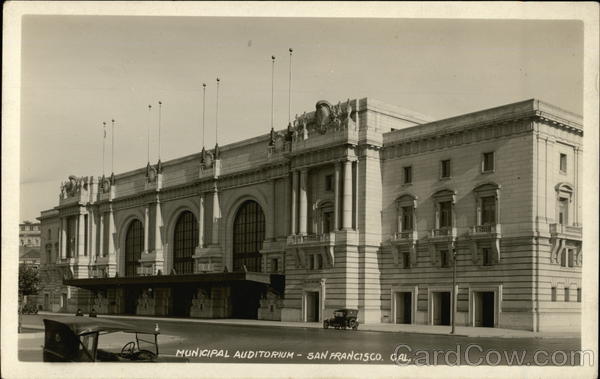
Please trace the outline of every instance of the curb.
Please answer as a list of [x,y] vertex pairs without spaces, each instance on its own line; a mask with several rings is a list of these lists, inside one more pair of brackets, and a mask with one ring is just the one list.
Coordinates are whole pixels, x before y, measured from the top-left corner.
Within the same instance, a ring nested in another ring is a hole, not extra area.
[[[321,323],[297,323],[287,322],[284,324],[276,324],[280,321],[272,321],[263,323],[258,320],[253,320],[259,322],[245,321],[237,322],[225,319],[210,319],[178,318],[125,315],[98,315],[99,318],[113,318],[118,319],[162,321],[169,322],[179,322],[242,326],[274,327],[281,328],[309,328],[322,329]],[[369,325],[361,324],[362,327],[359,326],[359,331],[381,332],[387,333],[419,334],[423,335],[461,337],[472,338],[500,338],[504,339],[509,338],[513,339],[518,338],[536,338],[540,339],[551,338],[561,339],[570,338],[581,338],[581,336],[573,335],[540,335],[533,332],[529,335],[518,334],[518,335],[505,334],[497,335],[468,334],[459,333],[455,334],[418,330],[391,330],[386,327],[381,329]],[[37,314],[50,316],[55,315],[59,316],[68,314],[41,311]],[[26,326],[33,329],[35,329],[39,327]]]

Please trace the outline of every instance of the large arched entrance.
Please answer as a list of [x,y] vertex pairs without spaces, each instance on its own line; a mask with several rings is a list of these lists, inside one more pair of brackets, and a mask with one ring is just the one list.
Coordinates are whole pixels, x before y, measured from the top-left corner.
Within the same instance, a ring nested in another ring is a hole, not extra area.
[[144,245],[144,229],[141,221],[136,219],[131,222],[127,230],[125,241],[125,272],[126,276],[135,276],[137,273],[137,269]]
[[246,271],[261,272],[261,256],[259,252],[262,247],[262,244],[265,237],[265,219],[264,214],[259,204],[251,200],[247,200],[241,205],[236,215],[233,227],[233,271],[243,271],[245,266]]
[[[144,245],[144,229],[141,221],[135,219],[130,224],[127,230],[125,241],[125,275],[129,277],[137,275],[137,270]],[[140,293],[139,288],[125,288],[125,313],[130,314],[136,314],[137,300]]]
[[[264,214],[260,206],[256,201],[248,200],[241,205],[236,214],[233,226],[233,271],[242,271],[261,272],[261,256],[260,251],[265,235],[265,219]],[[258,314],[258,308],[260,304],[260,300],[261,288],[254,283],[249,281],[232,285],[231,299],[232,305],[232,316],[235,318],[245,318],[256,319]]]
[[199,241],[198,224],[197,220],[193,213],[189,211],[184,211],[179,216],[176,223],[174,231],[173,248],[173,268],[177,274],[186,274],[193,273],[193,259],[192,257]]
[[[176,274],[192,274],[194,271],[194,261],[192,257],[199,241],[199,232],[197,219],[191,211],[184,211],[179,216],[175,225],[173,244],[173,268]],[[186,285],[174,287],[172,292],[173,308],[173,316],[186,317],[190,315],[190,309],[195,289],[193,286]]]

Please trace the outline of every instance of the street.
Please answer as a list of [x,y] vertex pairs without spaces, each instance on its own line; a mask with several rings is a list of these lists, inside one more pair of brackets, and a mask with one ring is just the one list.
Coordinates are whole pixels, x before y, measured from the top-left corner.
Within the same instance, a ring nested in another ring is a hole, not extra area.
[[[160,354],[186,356],[192,362],[231,363],[281,363],[342,364],[457,365],[571,365],[580,362],[571,358],[580,347],[580,340],[576,338],[510,338],[470,337],[408,333],[399,333],[292,327],[273,327],[249,325],[231,325],[208,323],[196,323],[168,320],[127,319],[122,321],[138,326],[153,327],[158,321],[161,333],[159,337]],[[24,325],[36,325],[35,329],[25,328],[19,339],[19,359],[23,361],[42,361],[41,347],[43,340],[41,315],[24,316]],[[33,337],[24,337],[29,334]]]

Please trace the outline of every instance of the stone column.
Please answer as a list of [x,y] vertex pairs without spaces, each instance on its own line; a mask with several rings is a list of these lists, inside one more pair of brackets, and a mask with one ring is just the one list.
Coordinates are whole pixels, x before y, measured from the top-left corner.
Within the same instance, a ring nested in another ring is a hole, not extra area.
[[218,190],[215,183],[213,194],[213,206],[212,213],[213,217],[212,240],[212,245],[218,245],[219,241],[219,225],[221,216],[220,211],[219,197]]
[[78,225],[77,240],[77,257],[80,257],[85,255],[85,215],[83,214],[79,214],[78,218],[77,227]]
[[297,200],[298,178],[298,171],[294,170],[292,173],[291,197],[291,220],[290,224],[291,226],[291,230],[290,234],[294,235],[297,234],[297,205],[298,201]]
[[343,228],[349,231],[352,227],[352,213],[353,215],[352,206],[352,189],[352,161],[348,160],[344,162],[344,177],[343,200]]
[[104,251],[104,214],[103,212],[99,212],[99,231],[98,246],[98,250],[96,254],[98,256],[103,257],[105,256]]
[[400,233],[402,232],[403,228],[403,211],[401,205],[398,203],[396,203],[397,221],[397,232]]
[[87,247],[89,262],[95,263],[95,256],[96,236],[96,232],[95,213],[90,210],[88,213],[88,243]]
[[154,248],[156,252],[156,260],[159,260],[159,254],[163,255],[162,254],[163,246],[162,234],[161,236],[162,216],[160,202],[157,198],[155,205],[155,218],[154,222],[155,230],[155,235]]
[[143,253],[145,254],[149,252],[149,207],[146,205],[144,209],[144,244]]
[[109,267],[109,275],[112,276],[115,274],[114,269],[118,269],[121,267],[117,267],[116,247],[115,234],[116,234],[114,220],[114,215],[112,207],[112,203],[109,207],[108,218],[108,242],[107,240],[108,245],[107,249],[108,257],[108,263],[113,267]]
[[334,165],[335,170],[334,181],[334,231],[340,230],[340,190],[341,186],[340,185],[341,173],[340,162],[335,162]]
[[199,203],[198,223],[199,235],[198,234],[199,238],[198,246],[199,248],[203,248],[205,244],[204,237],[204,208],[205,196],[203,192],[200,196]]
[[60,244],[60,256],[61,260],[66,258],[67,250],[67,228],[68,226],[66,217],[62,217],[61,220]]
[[300,188],[299,199],[300,203],[299,210],[299,234],[306,235],[307,233],[307,206],[308,208],[307,199],[307,169],[302,169],[300,173]]

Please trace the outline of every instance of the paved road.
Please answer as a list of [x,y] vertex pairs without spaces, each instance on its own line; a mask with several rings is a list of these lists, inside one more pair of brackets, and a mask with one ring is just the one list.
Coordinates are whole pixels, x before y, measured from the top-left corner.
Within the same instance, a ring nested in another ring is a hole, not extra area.
[[[580,340],[575,338],[480,338],[453,336],[344,330],[327,329],[276,327],[191,323],[164,320],[159,322],[161,334],[180,337],[170,338],[159,346],[161,354],[175,355],[179,353],[198,354],[187,357],[192,362],[233,363],[290,363],[331,364],[335,363],[356,364],[394,364],[392,355],[399,344],[397,364],[457,364],[504,365],[511,364],[536,365],[536,358],[539,365],[552,365],[553,355],[556,365],[571,365],[570,357],[580,348]],[[20,359],[26,361],[40,361],[42,339],[20,339]],[[139,326],[154,327],[155,320],[126,320]],[[42,316],[27,316],[26,324],[41,323]]]

